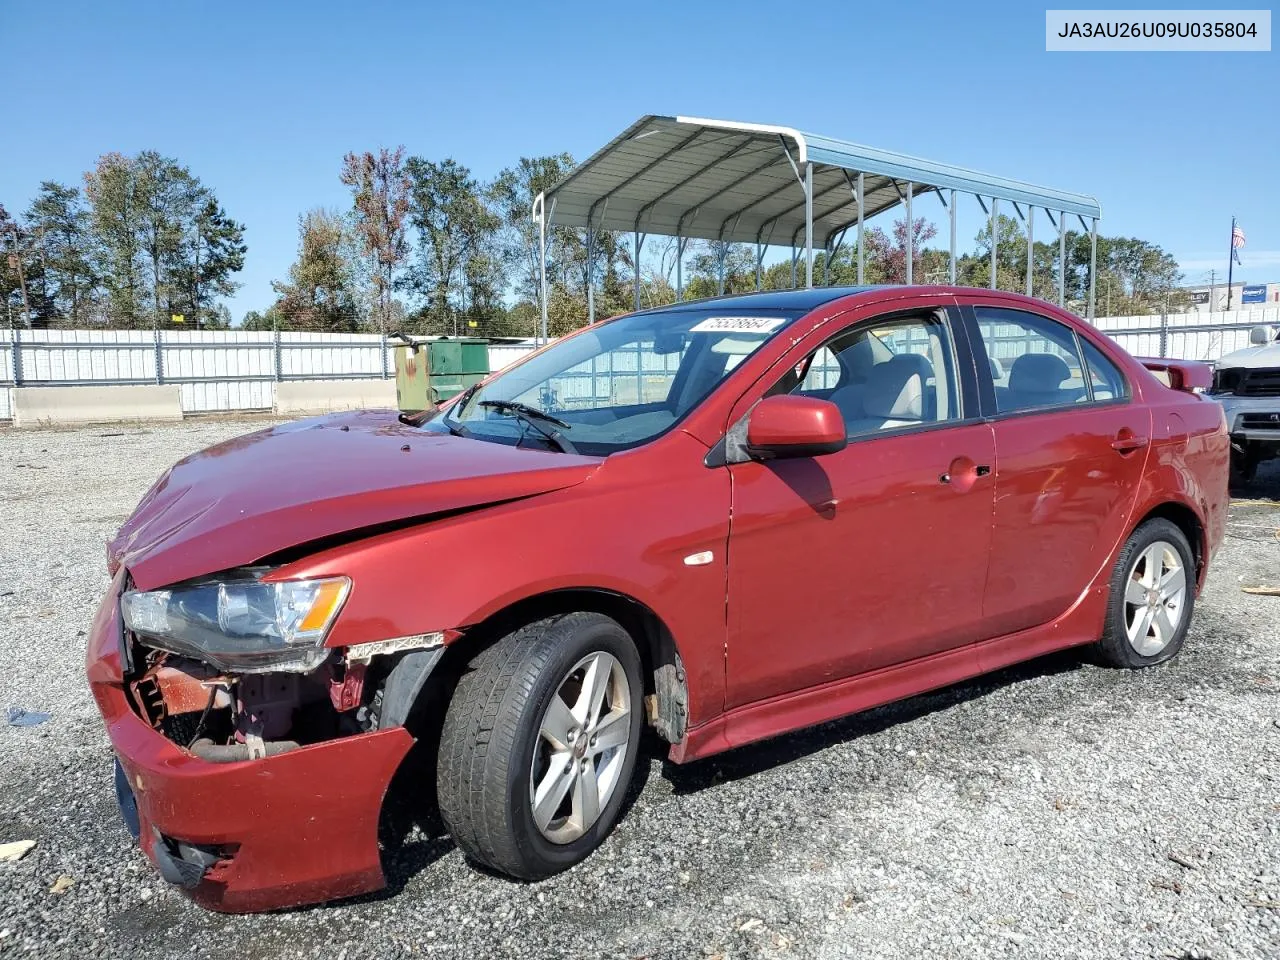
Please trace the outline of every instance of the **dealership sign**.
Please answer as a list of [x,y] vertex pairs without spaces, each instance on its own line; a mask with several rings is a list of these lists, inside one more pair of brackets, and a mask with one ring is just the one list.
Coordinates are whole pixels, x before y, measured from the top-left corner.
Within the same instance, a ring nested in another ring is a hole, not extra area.
[[1259,285],[1247,285],[1242,288],[1241,304],[1257,304],[1266,302],[1266,285],[1261,284]]

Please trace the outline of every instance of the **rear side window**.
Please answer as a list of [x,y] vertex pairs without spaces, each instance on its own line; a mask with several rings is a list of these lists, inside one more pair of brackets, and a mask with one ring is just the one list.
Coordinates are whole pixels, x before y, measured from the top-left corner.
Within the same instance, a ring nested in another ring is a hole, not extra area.
[[1077,340],[1071,328],[1056,321],[1020,310],[978,306],[975,311],[994,389],[997,412],[1004,413],[1071,406],[1091,399]]
[[1083,346],[1086,365],[1090,378],[1094,401],[1103,401],[1128,398],[1129,393],[1128,384],[1121,370],[1090,342],[1082,337],[1081,342]]

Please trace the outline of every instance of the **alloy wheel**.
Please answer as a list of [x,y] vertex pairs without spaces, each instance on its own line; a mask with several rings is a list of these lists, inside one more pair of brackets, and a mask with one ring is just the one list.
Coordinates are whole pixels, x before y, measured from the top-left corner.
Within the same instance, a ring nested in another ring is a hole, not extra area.
[[530,781],[530,798],[534,823],[545,838],[556,844],[567,844],[579,838],[593,826],[617,789],[630,745],[632,698],[630,684],[622,664],[610,654],[599,650],[581,659],[561,681],[541,720],[533,757]]
[[1183,617],[1188,583],[1186,571],[1179,553],[1173,545],[1163,540],[1156,540],[1139,553],[1130,569],[1125,592],[1125,626],[1128,642],[1139,655],[1145,657],[1155,656],[1172,641]]

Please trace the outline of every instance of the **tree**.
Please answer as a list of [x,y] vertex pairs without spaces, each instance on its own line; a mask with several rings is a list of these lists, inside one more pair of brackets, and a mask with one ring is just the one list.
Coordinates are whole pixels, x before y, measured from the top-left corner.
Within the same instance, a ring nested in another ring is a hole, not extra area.
[[236,288],[231,276],[244,266],[243,226],[229,218],[214,196],[185,165],[149,149],[132,158],[114,152],[100,157],[94,170],[85,175],[85,193],[90,205],[87,221],[89,263],[106,292],[108,323],[132,328],[162,324],[173,313],[189,314],[196,323],[211,318],[209,298],[229,294]]
[[755,289],[755,259],[751,248],[745,244],[711,240],[701,241],[690,261],[689,277],[685,291],[686,299],[695,299],[712,296],[747,292]]
[[90,221],[97,240],[95,270],[102,277],[107,296],[107,320],[114,325],[129,327],[142,326],[142,305],[145,292],[140,264],[143,204],[132,162],[121,153],[107,153],[99,158],[94,170],[85,174],[85,192],[90,204]]
[[184,260],[178,271],[191,312],[197,323],[208,322],[211,309],[205,306],[208,299],[232,295],[239,286],[231,277],[242,269],[247,248],[243,240],[245,226],[230,218],[212,195],[206,192],[203,196],[204,201],[194,218],[189,244],[183,246]]
[[247,331],[270,331],[288,327],[288,323],[283,317],[278,304],[274,304],[264,312],[253,310],[246,312],[240,324],[240,328]]
[[[519,296],[536,304],[539,300],[539,260],[540,246],[539,227],[532,219],[531,213],[535,198],[566,177],[576,164],[568,152],[556,155],[519,159],[515,165],[500,172],[489,190],[490,202],[502,225],[502,248],[505,268],[516,273],[509,281]],[[559,264],[562,241],[572,236],[574,232],[564,228],[556,228],[548,233],[548,275],[553,281],[562,275]]]
[[56,309],[48,292],[43,262],[34,236],[25,226],[17,221],[0,204],[0,250],[4,258],[0,261],[0,292],[4,297],[8,322],[16,326],[19,321],[29,326],[48,326],[56,317]]
[[392,295],[397,271],[407,256],[406,219],[409,209],[410,182],[404,168],[402,145],[393,151],[383,147],[376,155],[370,152],[346,154],[341,179],[352,191],[359,235],[366,255],[370,258],[378,329],[385,334],[392,318]]
[[150,265],[150,283],[155,322],[166,316],[181,288],[174,275],[183,273],[184,236],[187,226],[193,219],[201,193],[199,184],[186,167],[151,150],[144,150],[132,163],[138,198],[142,208],[139,224],[139,244]]
[[299,221],[299,251],[297,261],[289,268],[289,281],[272,283],[279,298],[275,306],[281,326],[318,331],[355,331],[359,326],[354,270],[347,253],[349,239],[346,225],[339,215],[319,208],[306,213]]
[[[892,240],[879,226],[864,232],[864,242],[867,248],[867,258],[866,263],[869,282],[899,284],[906,282],[907,246],[908,227],[905,219],[894,220]],[[924,218],[916,218],[911,225],[912,251],[912,280],[916,283],[922,282],[924,278],[921,273],[924,245],[936,235],[936,227]]]
[[44,181],[26,216],[29,230],[38,238],[46,280],[50,287],[50,294],[59,315],[74,325],[85,323],[92,305],[93,292],[96,284],[92,264],[95,240],[90,231],[90,216],[79,189],[52,181]]
[[466,167],[449,158],[439,163],[412,156],[405,165],[410,182],[410,221],[419,234],[418,262],[413,271],[412,286],[425,296],[434,320],[446,328],[458,312],[480,315],[491,311],[503,285],[500,256],[491,241],[500,227],[499,217],[484,204],[480,186]]

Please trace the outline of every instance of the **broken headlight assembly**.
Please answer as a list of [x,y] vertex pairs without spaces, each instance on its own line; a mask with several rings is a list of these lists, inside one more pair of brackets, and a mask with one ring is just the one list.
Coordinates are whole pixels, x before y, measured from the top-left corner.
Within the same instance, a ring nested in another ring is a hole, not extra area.
[[224,671],[245,674],[272,672],[308,673],[322,664],[330,652],[322,645],[351,589],[348,577],[282,581],[262,580],[268,569],[232,571],[228,574],[149,591],[128,590],[121,596],[121,612],[126,627],[154,647],[176,654],[196,658]]

